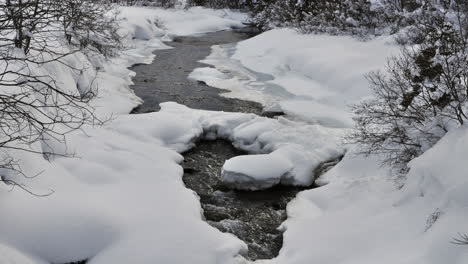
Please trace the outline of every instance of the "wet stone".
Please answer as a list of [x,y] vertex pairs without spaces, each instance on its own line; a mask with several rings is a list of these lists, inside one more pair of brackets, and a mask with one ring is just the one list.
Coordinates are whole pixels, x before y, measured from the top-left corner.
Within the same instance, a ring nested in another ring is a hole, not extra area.
[[195,148],[184,154],[185,160],[182,167],[191,169],[185,171],[184,180],[187,187],[195,191],[200,197],[205,219],[209,224],[223,232],[232,233],[247,244],[249,249],[245,257],[251,260],[264,259],[270,259],[277,256],[282,246],[283,233],[277,229],[287,217],[286,206],[296,195],[305,188],[278,186],[267,190],[252,192],[231,190],[222,184],[221,177],[221,168],[226,160],[239,155],[247,154],[234,148],[230,142],[221,140],[213,141],[200,141]]

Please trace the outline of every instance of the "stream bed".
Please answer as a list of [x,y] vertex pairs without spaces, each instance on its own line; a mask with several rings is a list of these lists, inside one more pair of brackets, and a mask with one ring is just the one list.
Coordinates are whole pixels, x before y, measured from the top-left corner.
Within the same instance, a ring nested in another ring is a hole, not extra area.
[[[221,177],[221,168],[226,160],[239,155],[248,154],[235,148],[230,142],[219,139],[214,141],[200,140],[193,149],[184,154],[184,182],[186,186],[196,192],[199,196],[207,223],[223,232],[232,233],[247,244],[249,249],[245,257],[250,260],[269,259],[276,257],[281,249],[283,241],[282,231],[277,229],[287,217],[286,206],[295,197],[297,193],[308,188],[279,186],[267,190],[251,192],[231,190],[222,184]],[[210,55],[211,45],[234,43],[252,37],[247,33],[228,31],[221,31],[197,37],[180,37],[167,44],[175,48],[156,51],[156,60],[150,65],[136,65],[131,69],[137,73],[134,82],[133,89],[138,96],[144,100],[143,104],[133,110],[134,114],[158,111],[160,102],[173,101],[197,109],[261,114],[262,106],[254,102],[225,98],[219,95],[225,91],[186,78],[195,68],[207,66],[197,62]]]
[[258,103],[247,101],[222,97],[220,94],[228,91],[208,86],[204,83],[189,79],[188,76],[195,68],[208,66],[199,62],[207,57],[211,52],[211,46],[216,45],[234,43],[247,39],[253,35],[248,33],[229,31],[220,31],[199,36],[181,37],[174,38],[173,42],[167,43],[173,49],[161,50],[157,50],[155,59],[150,65],[138,64],[132,67],[131,70],[137,73],[133,80],[134,84],[132,87],[136,95],[143,99],[143,103],[138,107],[134,109],[133,113],[142,113],[158,111],[160,109],[159,104],[163,102],[171,101],[186,105],[191,108],[208,110],[234,112],[255,113],[260,114],[262,111],[262,106]]
[[298,187],[277,186],[273,188],[261,191],[243,191],[231,190],[222,184],[220,173],[222,166],[226,160],[239,155],[247,154],[233,147],[229,141],[221,140],[208,141],[204,140],[198,142],[195,148],[184,154],[185,160],[183,164],[184,170],[184,182],[187,187],[195,191],[200,198],[206,221],[223,232],[230,232],[248,244],[248,252],[245,257],[251,260],[264,259],[270,259],[277,256],[282,246],[283,240],[282,232],[277,229],[287,217],[286,206],[304,188]]

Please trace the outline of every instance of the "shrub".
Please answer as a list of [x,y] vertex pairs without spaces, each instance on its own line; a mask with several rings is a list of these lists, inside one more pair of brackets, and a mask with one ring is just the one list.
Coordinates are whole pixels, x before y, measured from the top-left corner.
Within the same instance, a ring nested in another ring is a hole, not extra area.
[[356,129],[349,137],[350,141],[362,145],[364,154],[379,154],[383,156],[385,164],[404,168],[407,163],[435,144],[448,130],[452,126],[463,125],[467,118],[468,90],[468,46],[466,29],[468,25],[466,15],[455,6],[450,5],[445,7],[427,3],[415,19],[415,24],[407,32],[404,37],[400,38],[400,43],[405,45],[400,56],[391,58],[385,72],[374,72],[368,75],[375,96],[354,106],[353,110],[355,115]]

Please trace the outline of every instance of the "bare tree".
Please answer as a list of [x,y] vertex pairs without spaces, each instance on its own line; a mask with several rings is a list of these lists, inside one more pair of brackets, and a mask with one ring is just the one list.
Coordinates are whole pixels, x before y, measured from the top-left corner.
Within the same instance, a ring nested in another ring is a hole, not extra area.
[[106,56],[110,56],[121,47],[120,37],[117,33],[118,26],[117,19],[118,11],[117,13],[110,1],[90,0],[55,0],[56,10],[59,15],[59,19],[62,24],[64,33],[69,45],[76,46],[82,49],[91,48]]
[[117,3],[121,5],[144,6],[156,7],[169,8],[173,8],[177,5],[178,1],[176,0],[113,0],[110,2],[115,3]]
[[[73,89],[67,88],[66,84],[59,83],[51,72],[43,69],[51,65],[67,68],[78,76],[82,75],[86,70],[85,66],[78,68],[70,63],[71,56],[80,51],[90,51],[109,57],[120,45],[116,32],[115,16],[112,15],[110,5],[103,2],[88,0],[83,1],[67,0],[62,1],[52,0],[0,0],[0,159],[0,169],[21,173],[16,160],[7,153],[9,149],[31,152],[48,157],[56,154],[51,147],[47,147],[47,140],[65,142],[65,135],[87,124],[92,125],[103,123],[94,115],[94,109],[88,104],[95,95],[96,88],[92,83],[85,87],[79,84]],[[46,146],[39,150],[31,148],[32,144],[39,141]],[[2,174],[1,181],[6,183],[16,185],[14,181]]]

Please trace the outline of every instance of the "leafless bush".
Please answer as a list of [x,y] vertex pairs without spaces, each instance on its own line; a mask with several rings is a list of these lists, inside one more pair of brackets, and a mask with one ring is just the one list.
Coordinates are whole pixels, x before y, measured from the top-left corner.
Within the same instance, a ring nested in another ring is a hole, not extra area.
[[[8,150],[18,150],[30,152],[49,157],[55,154],[53,148],[45,147],[39,150],[30,146],[38,141],[46,145],[48,140],[64,142],[66,134],[88,124],[92,125],[103,123],[94,115],[94,109],[88,104],[95,95],[95,87],[90,83],[87,88],[78,83],[72,90],[65,84],[57,81],[54,74],[47,70],[52,64],[56,67],[64,67],[73,72],[78,76],[82,75],[87,69],[70,62],[70,57],[78,52],[83,51],[109,56],[118,48],[120,43],[116,33],[115,17],[111,14],[110,4],[95,0],[62,0],[0,0],[0,150],[3,160],[0,164],[0,169],[21,172],[13,157],[8,155]],[[2,174],[1,181],[15,185],[14,181]]]
[[205,6],[207,7],[220,9],[223,8],[230,8],[234,9],[249,8],[253,7],[255,1],[251,0],[188,0],[188,5],[193,6]]
[[113,0],[114,3],[117,3],[121,5],[140,6],[158,7],[167,8],[173,8],[177,5],[177,0]]
[[417,22],[405,37],[407,46],[403,47],[401,56],[390,58],[386,72],[372,72],[368,77],[374,91],[374,98],[365,101],[353,107],[355,115],[356,131],[349,136],[350,142],[361,144],[364,154],[378,154],[384,156],[384,163],[390,165],[402,168],[411,160],[416,157],[435,144],[447,131],[452,126],[462,125],[467,118],[466,114],[468,102],[468,48],[467,35],[465,29],[468,22],[465,14],[454,9],[446,9],[427,6],[424,12],[417,18]]
[[111,2],[99,0],[55,0],[56,11],[63,28],[68,44],[83,49],[91,48],[106,56],[114,55],[114,52],[121,47],[120,37],[117,33],[117,18],[118,12],[115,11]]

